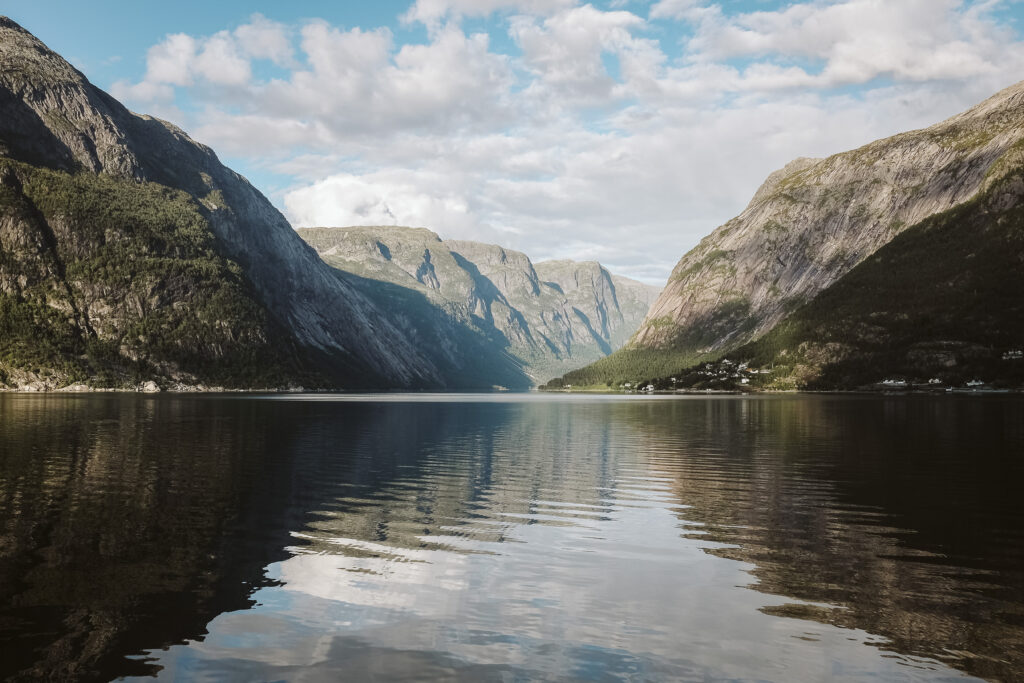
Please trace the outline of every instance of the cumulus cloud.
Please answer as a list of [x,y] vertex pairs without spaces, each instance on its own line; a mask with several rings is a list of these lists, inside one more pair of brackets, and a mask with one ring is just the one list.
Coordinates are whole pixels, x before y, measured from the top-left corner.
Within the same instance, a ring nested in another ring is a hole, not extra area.
[[[290,179],[275,198],[295,225],[398,224],[427,226],[447,237],[495,241],[542,258],[596,258],[625,274],[658,282],[699,238],[740,211],[764,177],[796,156],[825,156],[896,132],[931,124],[1018,80],[1024,71],[1024,43],[992,14],[998,3],[951,0],[818,0],[794,3],[773,11],[727,12],[728,4],[701,0],[659,0],[642,16],[636,2],[617,2],[605,9],[572,0],[416,0],[402,18],[428,26],[427,40],[401,43],[401,28],[367,26],[342,28],[317,19],[284,26],[255,14],[245,25],[206,36],[171,35],[149,50],[143,79],[115,84],[114,93],[139,109],[171,112],[188,93],[183,123],[196,137],[243,162]],[[460,18],[489,16],[490,33],[468,31]],[[261,60],[277,66],[269,71],[259,68]]]
[[174,34],[169,36],[161,43],[151,48],[147,54],[147,71],[144,82],[149,84],[186,86],[192,84],[192,65],[197,55],[197,40],[185,34]]
[[229,85],[242,86],[249,82],[251,75],[251,66],[249,60],[240,53],[235,38],[226,32],[221,32],[206,40],[201,51],[196,55],[191,65],[192,70],[200,77],[215,85]]
[[255,59],[268,59],[279,66],[286,67],[295,66],[295,52],[288,27],[280,23],[272,21],[257,13],[253,15],[248,23],[238,27],[233,31],[233,35],[240,49],[247,57]]
[[426,226],[442,232],[455,232],[478,225],[479,219],[472,216],[466,199],[457,193],[445,188],[443,179],[420,176],[409,178],[401,170],[362,175],[337,174],[286,194],[285,205],[295,223],[307,226],[376,225]]
[[576,5],[576,0],[416,0],[402,18],[407,22],[418,22],[431,26],[436,26],[444,19],[456,19],[466,16],[485,16],[498,12],[511,12],[519,14],[548,15]]
[[606,55],[616,57],[619,67],[619,78],[626,82],[652,73],[664,60],[664,56],[654,41],[633,35],[635,31],[644,27],[644,19],[627,11],[602,11],[587,5],[565,11],[539,21],[535,17],[521,16],[513,18],[510,23],[510,34],[522,50],[522,63],[537,77],[533,91],[541,90],[563,102],[579,100],[590,104],[597,100],[621,97],[627,93],[619,86],[620,81],[609,72],[604,60]]
[[693,11],[702,4],[702,0],[659,0],[651,6],[649,13],[651,19],[669,18],[684,19],[690,17],[699,16]]
[[726,15],[719,6],[696,15],[699,31],[688,46],[692,54],[707,60],[725,60],[738,57],[810,59],[822,69],[812,78],[791,78],[793,85],[824,87],[863,83],[882,76],[913,81],[962,79],[999,72],[1008,45],[1015,43],[1012,30],[1000,26],[983,11],[994,3],[983,3],[965,8],[963,0],[848,0],[844,2],[795,4],[779,11]]
[[172,86],[190,86],[203,82],[217,86],[245,87],[252,80],[252,59],[265,59],[281,66],[294,66],[294,53],[287,27],[277,22],[273,22],[258,14],[254,14],[249,22],[238,27],[233,31],[221,31],[211,36],[198,38],[184,34],[172,34],[148,50],[146,60],[146,74],[139,83],[118,82],[116,94],[135,100],[165,100]]
[[[433,134],[466,130],[493,130],[511,122],[507,95],[513,78],[507,58],[490,52],[487,34],[467,35],[453,26],[439,31],[430,43],[395,46],[391,32],[387,28],[343,30],[318,21],[302,27],[300,44],[305,63],[291,71],[287,79],[274,79],[239,92],[205,94],[207,98],[230,100],[232,121],[221,111],[208,112],[200,124],[200,132],[219,142],[226,136],[233,152],[247,146],[265,151],[293,144],[320,147],[353,144],[372,138],[386,138],[415,131]],[[282,135],[269,134],[276,128]]]

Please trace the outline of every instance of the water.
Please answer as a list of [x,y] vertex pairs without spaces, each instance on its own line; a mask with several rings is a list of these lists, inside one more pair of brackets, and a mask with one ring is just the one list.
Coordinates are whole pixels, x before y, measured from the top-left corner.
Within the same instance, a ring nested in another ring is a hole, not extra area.
[[0,395],[0,677],[27,680],[158,676],[167,680],[589,680],[879,681],[1024,680],[1024,399],[1017,397],[755,397],[691,398],[519,396],[228,397]]

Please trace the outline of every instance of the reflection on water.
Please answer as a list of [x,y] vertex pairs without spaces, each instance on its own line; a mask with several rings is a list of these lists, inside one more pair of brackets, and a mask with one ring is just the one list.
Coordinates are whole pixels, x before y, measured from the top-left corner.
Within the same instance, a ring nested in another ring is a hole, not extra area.
[[994,680],[1024,679],[1024,400],[1017,398],[912,397],[884,398],[818,397],[649,399],[637,397],[272,397],[0,396],[0,678],[98,678],[156,674],[171,680],[424,680],[958,680],[968,675]]

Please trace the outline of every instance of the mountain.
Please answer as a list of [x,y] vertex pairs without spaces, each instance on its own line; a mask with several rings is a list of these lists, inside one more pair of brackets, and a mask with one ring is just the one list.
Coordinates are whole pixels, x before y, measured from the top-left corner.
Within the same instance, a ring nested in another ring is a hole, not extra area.
[[482,365],[493,365],[498,361],[511,359],[535,382],[605,356],[623,344],[635,330],[659,292],[658,288],[612,274],[597,262],[547,261],[534,264],[525,254],[497,246],[470,241],[444,240],[428,229],[380,226],[340,228],[304,228],[297,231],[329,264],[364,281],[363,292],[391,310],[399,308],[380,298],[401,296],[403,312],[416,318],[410,332],[445,328],[450,338],[452,327],[472,332],[472,338],[486,342],[476,351]]
[[761,338],[734,351],[733,357],[759,367],[773,367],[771,374],[758,376],[759,384],[770,388],[849,389],[877,386],[964,386],[977,381],[991,387],[1024,387],[1024,253],[1024,143],[1014,149],[1014,157],[979,196],[955,208],[929,218],[902,233]]
[[901,234],[931,217],[961,206],[989,190],[1017,163],[1024,134],[1024,86],[1024,82],[1002,91],[974,108],[929,128],[905,133],[821,160],[799,159],[770,175],[743,212],[714,231],[681,259],[643,324],[623,350],[589,367],[567,374],[560,383],[602,384],[640,377],[665,377],[700,361],[716,359],[766,334]]
[[353,281],[327,265],[298,237],[282,215],[242,177],[221,164],[213,152],[167,122],[130,112],[12,20],[0,17],[0,386],[48,389],[79,383],[107,387],[217,384],[232,387],[307,385],[347,388],[447,388],[442,359],[415,345]]

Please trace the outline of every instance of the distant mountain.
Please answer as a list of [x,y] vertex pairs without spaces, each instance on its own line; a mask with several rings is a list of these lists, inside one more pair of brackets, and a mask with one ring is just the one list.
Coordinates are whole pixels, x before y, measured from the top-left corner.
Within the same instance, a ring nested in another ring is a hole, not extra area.
[[[586,368],[568,374],[555,384],[610,384],[628,379],[666,377],[701,361],[716,359],[764,336],[897,237],[924,222],[990,192],[1018,169],[1024,132],[1024,82],[1007,89],[962,114],[927,129],[905,133],[821,160],[799,159],[769,176],[743,213],[720,227],[682,258],[640,329],[623,350]],[[974,252],[984,246],[969,239],[956,245],[964,255],[943,254],[937,241],[932,252],[925,246],[938,234],[922,227],[918,232],[930,234],[913,248],[916,254],[936,264]],[[978,226],[995,219],[989,209],[971,217],[976,241],[992,236]],[[992,273],[991,286],[1006,292],[1016,272],[1003,270]],[[996,201],[1015,205],[1014,194],[1003,192]],[[929,272],[923,263],[913,270],[924,278]],[[932,287],[934,282],[917,280],[916,288]]]
[[[304,228],[297,231],[328,263],[363,280],[361,291],[390,310],[402,310],[409,318],[409,334],[429,334],[433,339],[450,338],[453,326],[472,332],[472,338],[485,343],[473,355],[460,350],[454,357],[476,357],[481,365],[496,365],[498,360],[513,360],[535,382],[605,356],[623,344],[634,331],[657,296],[658,288],[612,274],[597,262],[549,261],[533,264],[525,254],[497,246],[468,241],[444,240],[425,228],[384,227]],[[391,297],[401,297],[402,306],[387,305]]]
[[220,164],[215,154],[169,123],[130,112],[12,20],[0,17],[0,387],[58,388],[74,383],[121,388],[151,382],[162,387],[216,384],[231,387],[309,385],[346,388],[450,388],[443,358],[416,344],[355,284],[325,263],[296,235],[282,215],[242,177]]

